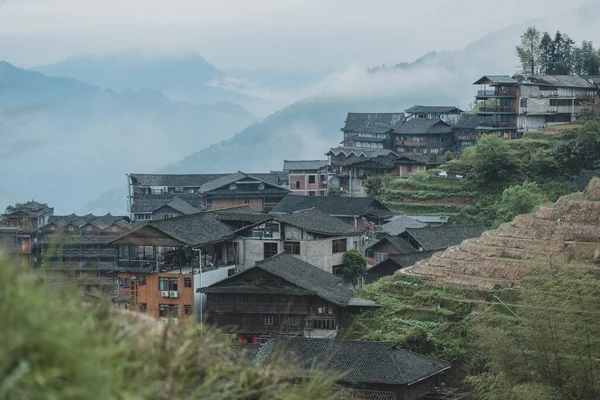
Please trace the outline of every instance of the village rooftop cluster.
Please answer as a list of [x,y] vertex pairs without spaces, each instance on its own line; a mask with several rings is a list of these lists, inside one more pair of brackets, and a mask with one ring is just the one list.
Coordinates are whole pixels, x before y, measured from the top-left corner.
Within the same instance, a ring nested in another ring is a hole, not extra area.
[[255,363],[269,362],[277,346],[283,346],[303,372],[312,374],[311,362],[316,358],[327,369],[341,372],[349,367],[352,373],[344,378],[352,389],[377,391],[413,399],[439,387],[450,364],[381,343],[334,339],[347,316],[378,308],[376,302],[355,296],[353,285],[342,278],[343,254],[354,249],[365,256],[369,269],[359,282],[372,282],[483,233],[482,225],[457,225],[446,216],[397,215],[379,201],[366,195],[366,180],[371,176],[391,175],[402,179],[440,165],[446,153],[459,154],[483,135],[492,134],[511,140],[530,130],[576,121],[581,108],[600,94],[600,77],[556,76],[489,76],[476,80],[478,105],[469,113],[452,106],[415,106],[398,113],[348,113],[339,147],[328,149],[323,160],[283,160],[282,170],[261,173],[243,172],[216,174],[128,174],[127,216],[55,215],[52,207],[32,201],[7,209],[0,231],[0,245],[6,253],[18,257],[24,266],[46,270],[45,281],[59,285],[66,280],[74,282],[87,291],[109,296],[115,306],[150,315],[166,323],[189,317],[233,334],[239,343],[249,348]]

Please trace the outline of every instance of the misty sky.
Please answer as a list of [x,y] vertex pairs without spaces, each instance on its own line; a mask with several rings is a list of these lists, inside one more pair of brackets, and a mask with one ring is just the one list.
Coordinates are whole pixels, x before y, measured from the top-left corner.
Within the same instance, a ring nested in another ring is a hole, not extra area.
[[432,50],[450,50],[460,48],[489,32],[544,15],[564,12],[583,4],[585,0],[504,0],[500,3],[487,0],[369,0],[121,0],[0,0],[0,58],[22,66],[34,66],[80,55],[101,54],[128,49],[142,49],[154,53],[171,53],[194,52],[201,54],[219,68],[278,68],[292,70],[335,68],[351,64],[370,65],[411,61]]

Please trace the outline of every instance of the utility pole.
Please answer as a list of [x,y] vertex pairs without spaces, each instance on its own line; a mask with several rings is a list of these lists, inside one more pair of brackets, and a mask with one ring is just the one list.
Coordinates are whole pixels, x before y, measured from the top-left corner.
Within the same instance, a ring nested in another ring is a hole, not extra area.
[[[199,288],[202,288],[202,252],[201,248],[196,249],[192,248],[193,251],[198,252],[199,258],[199,266],[200,270],[199,273]],[[203,325],[203,297],[204,293],[200,292],[200,324]]]

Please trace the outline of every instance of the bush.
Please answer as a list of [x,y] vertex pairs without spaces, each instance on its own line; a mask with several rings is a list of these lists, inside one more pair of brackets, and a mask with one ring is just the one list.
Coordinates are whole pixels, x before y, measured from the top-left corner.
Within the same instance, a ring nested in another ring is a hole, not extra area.
[[496,206],[496,216],[495,227],[504,222],[510,221],[516,216],[520,214],[526,214],[532,212],[540,205],[547,202],[547,198],[540,188],[538,184],[531,182],[526,182],[520,185],[515,185],[503,190],[500,202]]
[[482,184],[488,184],[505,183],[516,179],[518,174],[518,166],[515,155],[504,139],[498,137],[493,135],[488,135],[481,138],[474,147],[473,164],[473,170],[478,181]]

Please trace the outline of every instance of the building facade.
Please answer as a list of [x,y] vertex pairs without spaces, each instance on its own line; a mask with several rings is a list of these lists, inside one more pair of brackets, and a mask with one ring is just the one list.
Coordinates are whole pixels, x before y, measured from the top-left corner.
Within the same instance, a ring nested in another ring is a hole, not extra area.
[[412,118],[394,130],[395,136],[395,151],[400,155],[421,155],[428,156],[432,163],[443,156],[443,154],[454,147],[454,136],[452,126],[440,119],[428,119]]
[[453,126],[458,120],[463,111],[456,107],[452,106],[426,106],[417,105],[405,110],[408,119],[416,118],[419,119],[428,119],[441,120]]
[[292,195],[325,196],[328,194],[329,180],[329,160],[284,160],[283,170],[289,173],[289,189]]

